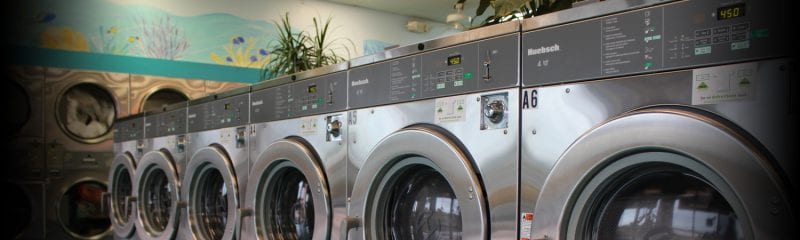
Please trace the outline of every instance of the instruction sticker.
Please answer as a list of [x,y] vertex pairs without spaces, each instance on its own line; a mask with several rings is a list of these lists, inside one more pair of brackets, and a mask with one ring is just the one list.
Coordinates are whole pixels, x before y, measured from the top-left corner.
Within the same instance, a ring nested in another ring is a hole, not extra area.
[[303,135],[312,135],[316,133],[317,131],[317,117],[306,117],[301,119],[300,126],[300,130]]
[[532,224],[534,217],[533,213],[521,213],[520,222],[520,240],[530,240],[531,236]]
[[466,113],[465,98],[464,96],[457,96],[453,97],[448,97],[436,99],[435,104],[435,123],[460,122],[465,120]]
[[715,104],[728,102],[747,101],[755,99],[755,90],[757,82],[757,63],[745,63],[739,64],[697,69],[693,70],[692,93],[692,105]]

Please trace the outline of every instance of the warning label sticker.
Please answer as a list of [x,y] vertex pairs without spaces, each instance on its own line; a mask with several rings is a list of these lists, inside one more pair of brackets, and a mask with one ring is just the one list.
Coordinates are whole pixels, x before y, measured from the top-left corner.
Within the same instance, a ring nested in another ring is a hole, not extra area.
[[531,236],[532,224],[534,217],[533,213],[521,213],[520,222],[520,240],[530,240]]
[[739,64],[697,69],[693,70],[692,93],[692,105],[714,104],[730,102],[755,100],[755,90],[757,82],[757,63],[744,63]]
[[435,123],[454,122],[460,122],[465,120],[466,113],[465,98],[464,96],[458,96],[454,97],[449,97],[436,99],[435,104]]

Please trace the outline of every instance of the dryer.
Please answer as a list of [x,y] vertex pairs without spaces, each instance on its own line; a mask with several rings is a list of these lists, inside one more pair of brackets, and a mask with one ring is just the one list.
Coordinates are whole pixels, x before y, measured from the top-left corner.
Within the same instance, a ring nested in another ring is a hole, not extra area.
[[7,180],[4,178],[3,182],[6,193],[8,197],[8,201],[3,207],[5,214],[5,224],[3,234],[4,239],[46,239],[45,230],[45,183],[41,181]]
[[115,239],[127,239],[134,238],[136,230],[134,224],[137,212],[136,206],[137,196],[134,187],[136,181],[135,174],[137,170],[137,166],[144,153],[144,133],[145,119],[143,114],[138,114],[115,120],[114,125],[114,143],[113,147],[114,159],[108,172],[110,186],[107,194],[109,210],[109,217],[112,223]]
[[66,150],[80,154],[90,152],[109,152],[112,148],[112,126],[115,119],[125,117],[129,114],[129,74],[125,73],[96,72],[54,68],[46,68],[44,92],[45,100],[44,112],[51,115],[45,116],[46,142],[63,145]]
[[46,148],[47,163],[49,178],[46,188],[45,202],[46,220],[46,235],[48,239],[110,239],[112,235],[112,226],[108,210],[103,204],[104,195],[108,190],[109,169],[114,158],[112,151],[102,152],[80,153],[65,150],[62,145],[47,143]]
[[[573,9],[524,21],[522,40],[523,53],[522,152],[521,239],[788,239],[797,223],[797,211],[791,195],[797,191],[796,164],[797,149],[789,143],[797,129],[797,103],[796,64],[793,59],[785,59],[788,33],[783,12],[773,1],[714,1],[689,0],[630,7],[624,1],[597,3],[591,18],[565,24],[560,20],[575,21],[583,10]],[[631,8],[619,13],[609,9]]]
[[3,73],[6,98],[14,104],[9,104],[9,117],[7,123],[6,135],[3,140],[6,145],[6,150],[10,150],[12,156],[4,169],[3,179],[31,181],[44,181],[45,172],[43,114],[43,102],[44,68],[29,66],[4,66]]
[[187,123],[188,137],[187,150],[191,154],[182,180],[181,198],[186,200],[186,215],[182,217],[180,231],[186,238],[197,239],[237,239],[242,199],[241,189],[245,189],[249,168],[248,142],[247,135],[249,131],[249,86],[209,96],[189,102],[187,113]]
[[143,239],[184,239],[177,234],[181,219],[184,215],[179,206],[186,201],[181,199],[180,192],[180,180],[184,175],[187,160],[186,143],[186,125],[187,103],[183,102],[164,107],[159,111],[145,113],[145,146],[143,155],[136,171],[134,191],[138,198],[136,210],[138,210],[135,221],[138,238]]
[[241,239],[329,239],[338,237],[339,223],[347,217],[346,155],[347,145],[347,120],[345,111],[347,102],[347,62],[273,80],[254,86],[251,95],[251,120],[253,129],[250,134],[251,166],[247,190],[244,196],[245,211],[253,214],[243,218]]
[[348,219],[344,223],[343,239],[380,239],[511,239],[517,236],[518,167],[519,127],[518,105],[509,103],[519,102],[519,23],[515,21],[474,30],[352,61],[348,79],[348,104],[351,109],[348,118],[348,181],[354,181]]
[[205,88],[205,81],[203,80],[164,77],[144,75],[131,75],[130,97],[131,99],[131,113],[157,112],[162,110],[165,106],[202,97],[206,95]]

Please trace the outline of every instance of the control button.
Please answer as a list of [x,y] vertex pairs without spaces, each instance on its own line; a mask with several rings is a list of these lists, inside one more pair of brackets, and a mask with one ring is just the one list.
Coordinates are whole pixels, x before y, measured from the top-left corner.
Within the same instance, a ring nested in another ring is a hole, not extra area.
[[454,71],[452,70],[447,70],[446,72],[446,76],[450,76],[454,75]]
[[445,76],[445,72],[441,71],[443,72],[437,72],[437,77],[441,77]]
[[695,36],[696,38],[707,37],[711,35],[712,33],[712,29],[704,29],[702,30],[696,30],[695,32]]
[[464,74],[464,79],[471,79],[473,77],[473,73],[471,72],[467,72],[465,73]]
[[730,36],[729,35],[725,35],[723,36],[718,36],[713,38],[713,43],[724,43],[729,41],[730,40]]
[[729,33],[730,29],[730,26],[724,26],[722,27],[718,27],[713,30],[713,34],[716,35],[725,34]]
[[734,33],[730,35],[731,41],[739,41],[746,40],[747,38],[747,32],[740,32],[738,33]]
[[732,32],[737,32],[748,31],[749,27],[750,27],[749,23],[739,23],[741,24],[736,24],[732,25]]
[[462,75],[463,72],[463,68],[458,68],[454,70],[455,75]]
[[702,38],[704,39],[699,39],[695,40],[695,46],[707,45],[711,44],[711,38]]

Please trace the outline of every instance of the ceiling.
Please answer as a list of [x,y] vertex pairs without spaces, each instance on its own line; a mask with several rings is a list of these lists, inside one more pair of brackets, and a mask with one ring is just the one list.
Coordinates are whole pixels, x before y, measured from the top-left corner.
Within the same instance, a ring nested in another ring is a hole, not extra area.
[[[453,7],[457,0],[326,0],[328,1],[360,7],[389,12],[437,22],[445,23],[447,15],[456,11]],[[465,4],[464,13],[467,16],[474,16],[480,0],[466,0]],[[491,15],[491,7],[482,15],[484,17]]]

